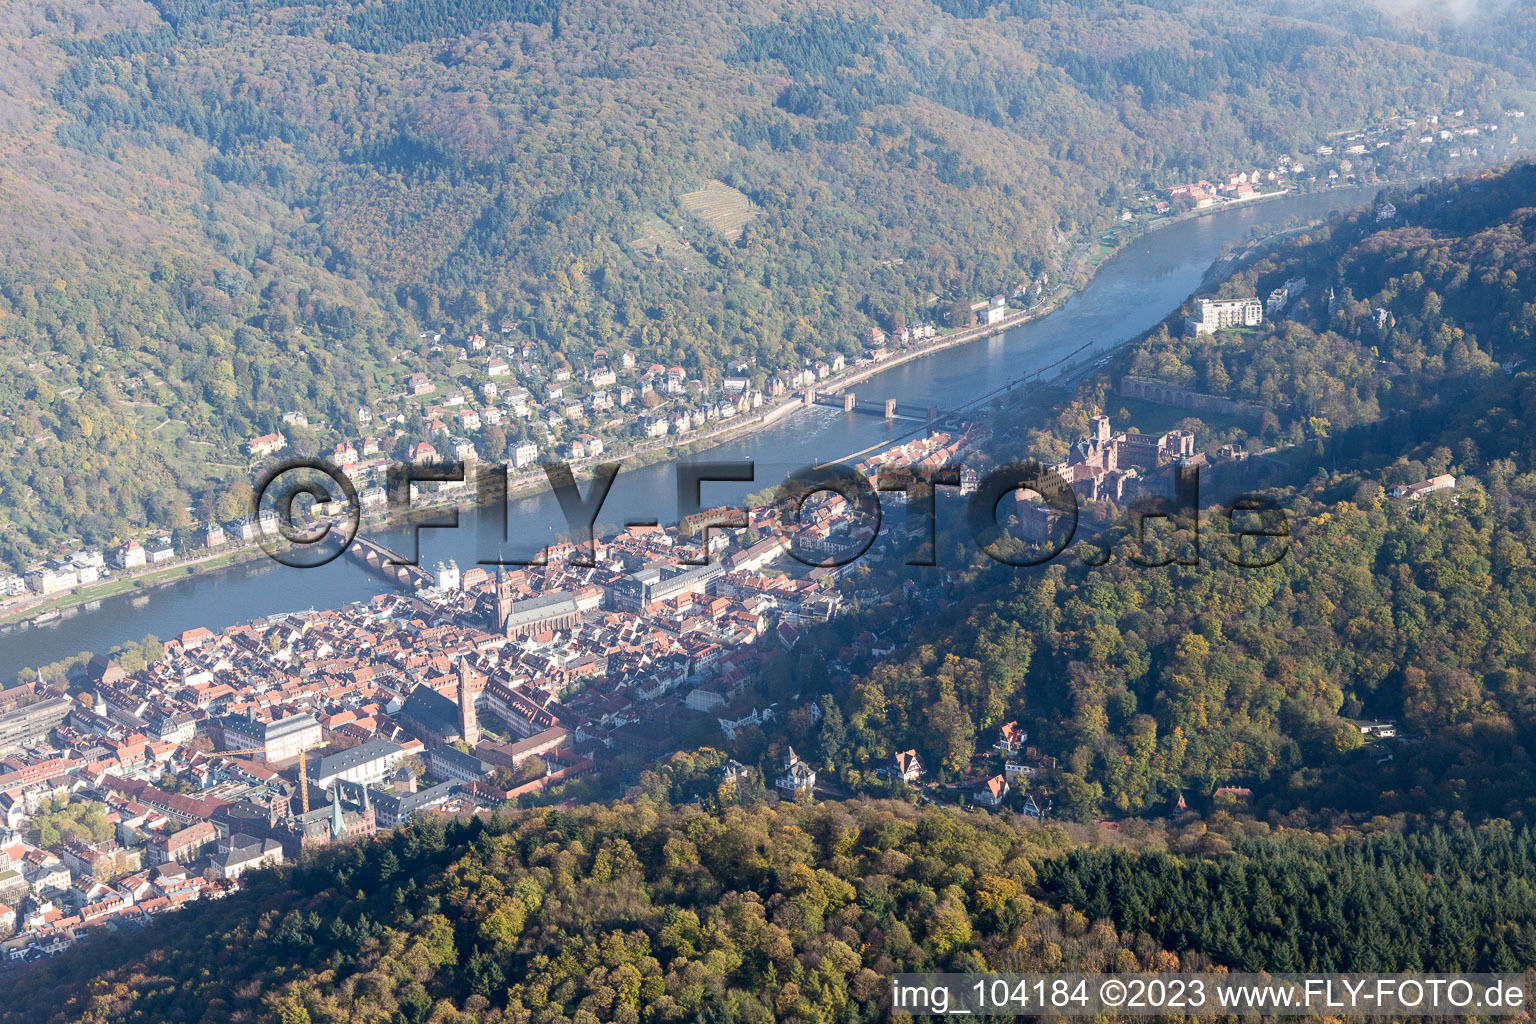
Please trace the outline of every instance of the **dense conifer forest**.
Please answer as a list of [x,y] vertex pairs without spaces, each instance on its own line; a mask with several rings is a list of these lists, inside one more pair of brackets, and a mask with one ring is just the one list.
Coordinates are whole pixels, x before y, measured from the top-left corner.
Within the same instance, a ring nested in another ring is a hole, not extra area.
[[1533,837],[1504,827],[1417,836],[1333,839],[1301,833],[1244,839],[1213,858],[1212,833],[1183,853],[1078,848],[1066,832],[978,814],[916,809],[898,802],[736,808],[717,814],[642,800],[609,808],[531,812],[449,824],[430,822],[324,853],[302,867],[261,872],[246,893],[166,917],[145,933],[105,938],[5,982],[0,1020],[36,1022],[510,1022],[870,1022],[885,1018],[890,974],[901,971],[1117,971],[1189,969],[1402,970],[1502,970],[1530,962],[1536,902],[1530,881]]

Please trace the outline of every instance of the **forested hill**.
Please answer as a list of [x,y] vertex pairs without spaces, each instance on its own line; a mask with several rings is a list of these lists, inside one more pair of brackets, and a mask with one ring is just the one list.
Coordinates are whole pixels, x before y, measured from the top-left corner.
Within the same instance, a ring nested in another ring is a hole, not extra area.
[[1319,971],[1508,970],[1530,962],[1536,925],[1532,836],[1503,827],[1411,838],[1331,839],[1294,834],[1237,840],[1237,850],[1215,834],[1177,837],[1182,852],[1164,852],[1150,836],[1141,852],[1078,847],[1059,829],[891,802],[735,808],[712,813],[642,802],[444,825],[433,820],[321,853],[305,867],[253,873],[248,891],[161,917],[146,932],[100,938],[0,982],[0,1020],[41,1024],[128,1022],[135,1024],[343,1024],[355,1021],[563,1024],[666,1022],[857,1024],[884,1019],[891,975],[903,971],[1117,971],[1268,967]]
[[[284,412],[305,412],[318,438],[364,434],[355,411],[400,389],[398,355],[428,329],[459,341],[482,324],[509,321],[576,366],[596,348],[615,345],[711,379],[739,360],[767,373],[836,351],[857,353],[859,332],[897,312],[926,315],[926,301],[1006,292],[1044,273],[1061,281],[1068,246],[1103,229],[1126,192],[1310,154],[1335,133],[1443,108],[1491,118],[1522,103],[1525,62],[1433,27],[1265,2],[1153,3],[937,0],[825,5],[695,0],[644,6],[601,0],[377,0],[345,5],[273,0],[104,0],[84,5],[10,4],[0,16],[9,51],[0,79],[0,330],[0,437],[10,448],[0,476],[0,559],[18,566],[64,536],[90,543],[227,514],[211,481],[243,473],[242,440],[279,428]],[[1359,173],[1398,175],[1421,151],[1408,145],[1357,157]],[[714,178],[738,190],[682,201]]]
[[[1219,286],[1220,294],[1267,296],[1286,281],[1307,280],[1291,304],[1260,328],[1187,337],[1177,316],[1056,408],[1049,423],[1020,430],[1013,450],[1059,460],[1101,412],[1119,429],[1188,428],[1212,460],[1224,444],[1254,453],[1249,463],[1227,465],[1204,490],[1206,533],[1199,566],[1141,567],[1127,539],[1112,532],[1110,553],[1080,545],[1047,566],[1026,571],[977,557],[951,589],[952,606],[888,604],[865,620],[835,623],[795,655],[801,675],[818,670],[834,692],[835,728],[790,737],[827,777],[878,792],[874,774],[895,752],[914,747],[945,783],[999,768],[988,748],[1001,724],[1016,719],[1060,766],[1043,785],[1067,817],[1161,815],[1182,792],[1204,808],[1220,786],[1251,788],[1259,817],[1300,823],[1393,816],[1448,822],[1503,817],[1529,824],[1536,815],[1536,570],[1536,198],[1536,167],[1525,163],[1505,173],[1386,192],[1374,206],[1290,238]],[[1219,502],[1258,485],[1286,510],[1288,554],[1269,568],[1241,569],[1225,561]],[[1250,403],[1254,416],[1195,413],[1124,399],[1117,391],[1125,374]],[[840,680],[827,671],[861,628],[881,629],[880,620],[914,623],[904,657],[853,659]],[[1388,489],[1450,474],[1455,488],[1417,501],[1394,499]],[[1111,500],[1085,506],[1085,522],[1129,522]],[[1391,721],[1400,734],[1382,742],[1361,734],[1355,719]],[[860,584],[879,593],[880,576]]]

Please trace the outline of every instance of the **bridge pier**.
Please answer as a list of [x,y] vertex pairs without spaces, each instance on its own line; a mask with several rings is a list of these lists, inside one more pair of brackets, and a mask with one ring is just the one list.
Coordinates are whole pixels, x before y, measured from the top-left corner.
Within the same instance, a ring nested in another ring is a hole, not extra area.
[[897,403],[893,398],[885,402],[884,407],[884,417],[888,420],[895,418]]
[[364,567],[387,582],[403,590],[410,591],[431,582],[430,574],[418,566],[403,564],[395,553],[367,538],[357,537],[347,552],[362,563]]
[[844,413],[854,411],[856,404],[856,396],[852,391],[842,396],[842,404]]
[[805,393],[804,400],[805,407],[810,407],[817,403],[817,392],[815,388],[808,388]]
[[934,422],[939,419],[939,408],[935,405],[930,405],[927,410],[927,421],[930,423]]

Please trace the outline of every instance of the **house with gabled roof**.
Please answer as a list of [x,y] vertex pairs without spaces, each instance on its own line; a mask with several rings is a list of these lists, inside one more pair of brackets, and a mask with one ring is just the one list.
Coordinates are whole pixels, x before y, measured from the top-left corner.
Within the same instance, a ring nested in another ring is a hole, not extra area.
[[1027,741],[1027,732],[1020,727],[1016,721],[1010,721],[1001,727],[999,739],[994,745],[994,749],[1007,755],[1017,754],[1021,748]]
[[894,754],[894,761],[893,776],[907,783],[915,783],[924,775],[925,769],[922,759],[914,748]]
[[262,457],[276,453],[286,446],[287,442],[282,434],[274,432],[249,439],[246,444],[249,455],[254,458]]
[[776,787],[795,797],[811,795],[816,783],[816,772],[789,747],[786,755],[784,772],[776,779]]
[[1006,798],[1011,789],[1004,775],[996,775],[984,781],[981,786],[973,795],[975,802],[980,805],[990,807],[998,807]]

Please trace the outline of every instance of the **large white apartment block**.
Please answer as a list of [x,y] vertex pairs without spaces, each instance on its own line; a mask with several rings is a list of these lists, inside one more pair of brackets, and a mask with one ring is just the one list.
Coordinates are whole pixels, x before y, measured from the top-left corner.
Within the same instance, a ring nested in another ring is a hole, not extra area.
[[1263,324],[1264,304],[1256,297],[1230,300],[1200,300],[1197,316],[1189,320],[1190,331],[1197,335],[1213,333],[1218,330],[1235,327],[1255,327]]

